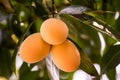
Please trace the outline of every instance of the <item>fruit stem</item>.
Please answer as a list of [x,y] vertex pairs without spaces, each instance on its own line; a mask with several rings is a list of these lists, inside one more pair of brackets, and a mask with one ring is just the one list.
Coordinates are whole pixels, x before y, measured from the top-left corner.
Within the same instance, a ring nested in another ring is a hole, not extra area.
[[55,4],[54,0],[52,0],[52,16],[54,19],[56,12]]

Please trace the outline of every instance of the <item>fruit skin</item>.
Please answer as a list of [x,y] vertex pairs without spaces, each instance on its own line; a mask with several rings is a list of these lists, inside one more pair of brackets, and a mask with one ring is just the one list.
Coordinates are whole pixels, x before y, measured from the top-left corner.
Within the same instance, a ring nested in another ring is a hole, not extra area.
[[80,63],[80,55],[78,49],[76,47],[71,41],[67,40],[66,41],[59,45],[52,46],[50,53],[53,61],[56,66],[60,69],[66,72],[73,72],[74,71],[79,67]]
[[41,35],[43,39],[44,40],[48,43],[53,45],[57,45],[60,44],[65,41],[68,35],[68,28],[66,24],[62,21],[60,19],[54,18],[50,18],[46,20],[42,23],[40,30]]
[[20,56],[23,60],[24,61],[28,63],[35,63],[41,60],[46,57],[49,52],[50,48],[50,45],[45,42],[41,37],[40,33],[35,33],[31,35],[26,38],[22,43],[20,47]]

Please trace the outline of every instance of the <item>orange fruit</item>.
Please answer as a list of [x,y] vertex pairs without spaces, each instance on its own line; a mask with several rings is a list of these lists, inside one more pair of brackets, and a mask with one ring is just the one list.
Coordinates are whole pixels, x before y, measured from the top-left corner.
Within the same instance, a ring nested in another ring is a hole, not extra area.
[[46,57],[49,52],[50,48],[50,45],[45,42],[41,37],[40,33],[35,33],[31,35],[26,38],[22,43],[20,47],[20,56],[23,60],[24,61],[28,63],[35,63],[41,60],[45,57]]
[[53,61],[56,66],[60,69],[66,72],[70,72],[74,71],[79,67],[80,63],[80,55],[78,49],[76,47],[71,41],[67,40],[66,41],[59,45],[56,45],[52,46],[50,53]]
[[55,18],[51,18],[46,20],[42,23],[40,30],[41,35],[43,39],[44,40],[48,43],[53,45],[57,45],[60,44],[65,41],[68,35],[68,28],[66,24],[62,21],[59,19]]
[[0,76],[0,80],[8,80],[4,77]]

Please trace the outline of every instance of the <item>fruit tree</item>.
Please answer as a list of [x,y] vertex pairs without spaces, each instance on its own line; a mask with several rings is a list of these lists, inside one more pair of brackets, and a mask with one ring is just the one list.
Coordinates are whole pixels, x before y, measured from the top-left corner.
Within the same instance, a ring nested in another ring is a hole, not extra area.
[[[120,0],[0,0],[0,80],[119,80],[120,70],[120,12]],[[84,77],[82,76],[84,72]]]

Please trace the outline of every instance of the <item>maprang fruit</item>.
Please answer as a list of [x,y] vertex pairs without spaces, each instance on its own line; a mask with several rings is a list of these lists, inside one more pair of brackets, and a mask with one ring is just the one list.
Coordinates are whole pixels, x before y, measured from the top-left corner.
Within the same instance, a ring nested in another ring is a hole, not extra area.
[[40,30],[41,35],[43,39],[44,40],[48,43],[52,45],[57,45],[63,43],[66,39],[68,35],[68,28],[66,24],[61,20],[56,18],[50,18],[46,20],[42,23]]
[[66,41],[59,45],[56,45],[52,46],[50,53],[53,61],[56,66],[60,69],[66,72],[73,72],[74,71],[79,67],[80,63],[80,54],[77,48],[76,47],[71,41],[67,40]]
[[24,61],[28,63],[35,63],[41,60],[46,57],[50,50],[50,45],[45,42],[41,37],[40,33],[36,33],[32,34],[25,39],[22,43],[20,47],[20,51],[19,49],[20,53],[20,56],[23,60]]

